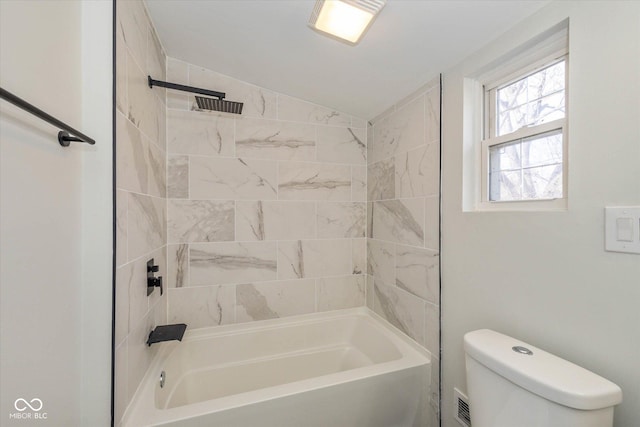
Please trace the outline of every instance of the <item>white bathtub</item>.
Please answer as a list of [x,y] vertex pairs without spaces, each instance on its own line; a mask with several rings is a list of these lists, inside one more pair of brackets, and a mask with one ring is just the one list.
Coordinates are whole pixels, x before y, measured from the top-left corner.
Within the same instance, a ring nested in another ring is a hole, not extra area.
[[[285,427],[339,427],[360,426],[364,427],[425,426],[430,379],[430,354],[405,337],[368,309],[360,308],[212,328],[188,330],[182,342],[174,341],[155,345],[161,346],[123,419],[124,427],[156,426]],[[164,387],[160,387],[159,380],[162,371],[166,373]]]

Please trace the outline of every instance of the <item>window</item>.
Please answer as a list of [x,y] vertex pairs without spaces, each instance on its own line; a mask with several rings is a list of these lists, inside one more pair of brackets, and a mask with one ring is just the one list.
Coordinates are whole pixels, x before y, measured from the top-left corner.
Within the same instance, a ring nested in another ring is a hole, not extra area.
[[495,201],[535,200],[563,198],[563,162],[562,131],[557,129],[551,131],[501,144],[497,144],[489,147],[489,201]]
[[481,209],[503,209],[518,208],[527,209],[536,206],[541,209],[562,207],[566,202],[567,106],[566,102],[568,57],[566,45],[558,49],[557,42],[552,53],[546,48],[543,55],[528,55],[528,64],[524,65],[522,59],[518,63],[518,68],[499,78],[495,78],[497,69],[492,72],[494,79],[483,86],[484,98],[484,138],[481,144]]

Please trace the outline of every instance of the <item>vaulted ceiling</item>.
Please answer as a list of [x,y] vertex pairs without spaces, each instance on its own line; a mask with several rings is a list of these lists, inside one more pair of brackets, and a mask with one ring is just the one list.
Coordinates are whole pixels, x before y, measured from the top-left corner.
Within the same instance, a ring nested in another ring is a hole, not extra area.
[[350,46],[324,36],[306,26],[316,0],[147,0],[148,8],[168,56],[194,64],[279,92],[304,99],[367,119],[371,119],[441,72],[445,71],[546,4],[548,0],[447,0],[441,1],[419,0],[389,0],[358,46]]

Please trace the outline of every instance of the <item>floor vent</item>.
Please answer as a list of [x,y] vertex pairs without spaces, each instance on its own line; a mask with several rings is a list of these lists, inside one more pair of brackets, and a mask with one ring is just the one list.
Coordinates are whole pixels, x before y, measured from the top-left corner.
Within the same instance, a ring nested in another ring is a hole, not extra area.
[[471,422],[469,404],[468,397],[463,394],[456,388],[454,388],[455,410],[454,418],[464,427],[471,427]]

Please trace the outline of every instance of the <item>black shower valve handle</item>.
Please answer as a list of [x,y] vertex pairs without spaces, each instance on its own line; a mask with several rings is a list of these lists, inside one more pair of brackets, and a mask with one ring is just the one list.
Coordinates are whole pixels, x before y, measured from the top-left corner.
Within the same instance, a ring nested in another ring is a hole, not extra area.
[[155,287],[159,287],[160,289],[160,294],[163,295],[163,281],[161,276],[157,277],[149,277],[147,280],[147,286],[148,290],[147,294],[148,296],[152,292]]
[[156,282],[154,286],[160,288],[160,295],[163,295],[163,281],[161,276],[160,276],[156,278],[155,281]]
[[150,296],[155,288],[156,287],[160,287],[160,293],[162,296],[163,292],[162,277],[156,277],[155,273],[159,272],[159,266],[155,264],[154,260],[153,258],[147,261],[147,296]]

